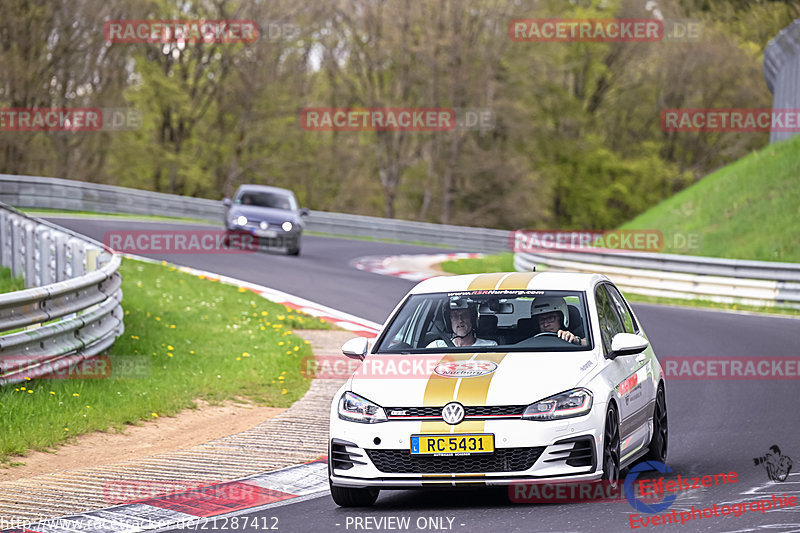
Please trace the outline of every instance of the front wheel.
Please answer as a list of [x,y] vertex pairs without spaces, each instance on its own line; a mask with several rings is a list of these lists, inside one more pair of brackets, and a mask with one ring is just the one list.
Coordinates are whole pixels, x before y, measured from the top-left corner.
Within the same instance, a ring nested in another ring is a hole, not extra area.
[[607,483],[610,489],[617,489],[620,479],[620,449],[619,424],[616,409],[613,405],[609,407],[606,415],[603,446],[603,461],[602,459],[603,471],[602,480]]
[[331,495],[335,503],[341,507],[368,507],[374,504],[378,497],[380,490],[376,488],[360,488],[340,487],[330,484],[330,489]]

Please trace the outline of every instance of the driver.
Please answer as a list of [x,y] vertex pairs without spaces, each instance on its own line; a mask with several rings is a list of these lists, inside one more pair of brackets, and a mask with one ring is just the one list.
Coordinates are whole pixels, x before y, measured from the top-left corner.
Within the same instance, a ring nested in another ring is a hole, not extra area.
[[[498,343],[493,340],[477,338],[475,331],[478,315],[477,308],[472,304],[465,308],[449,309],[449,318],[452,334],[451,340],[456,347],[477,346],[494,346]],[[446,342],[442,339],[437,339],[427,345],[427,348],[443,348],[448,346]]]
[[569,314],[566,302],[562,297],[543,296],[534,299],[531,311],[531,316],[538,319],[538,325],[541,333],[554,333],[561,339],[567,342],[578,345],[586,346],[587,342],[585,338],[581,338],[569,331],[567,328],[569,324]]

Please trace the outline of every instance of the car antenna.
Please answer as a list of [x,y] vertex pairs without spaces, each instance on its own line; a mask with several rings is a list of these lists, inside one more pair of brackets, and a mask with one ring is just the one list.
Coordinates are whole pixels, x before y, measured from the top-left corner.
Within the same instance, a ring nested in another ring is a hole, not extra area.
[[532,270],[532,272],[536,272],[536,265],[533,265]]

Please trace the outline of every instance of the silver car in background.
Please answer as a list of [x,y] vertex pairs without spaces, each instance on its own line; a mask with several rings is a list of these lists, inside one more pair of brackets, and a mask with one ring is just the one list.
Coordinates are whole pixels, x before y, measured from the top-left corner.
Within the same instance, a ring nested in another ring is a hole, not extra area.
[[227,209],[224,218],[226,230],[229,234],[248,234],[255,237],[260,248],[283,248],[288,255],[299,255],[301,248],[301,238],[305,224],[304,217],[309,214],[308,208],[300,208],[292,191],[276,187],[246,184],[240,186],[232,200],[224,197],[223,202]]

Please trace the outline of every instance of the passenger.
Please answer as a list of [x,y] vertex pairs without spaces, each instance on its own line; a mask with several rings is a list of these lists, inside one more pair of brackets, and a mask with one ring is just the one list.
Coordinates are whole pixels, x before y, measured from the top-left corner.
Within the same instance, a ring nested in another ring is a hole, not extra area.
[[560,297],[545,296],[534,299],[531,312],[532,317],[537,318],[539,327],[541,333],[554,333],[561,339],[567,342],[578,345],[586,346],[587,342],[585,338],[581,338],[571,332],[567,329],[569,324],[569,313],[566,301]]
[[[470,304],[467,308],[455,309],[446,309],[445,314],[450,317],[445,316],[445,321],[449,322],[452,343],[457,347],[476,346],[494,346],[498,344],[495,340],[477,338],[475,331],[477,327],[478,312],[474,304]],[[430,343],[426,348],[444,348],[448,346],[444,339],[437,339]]]

